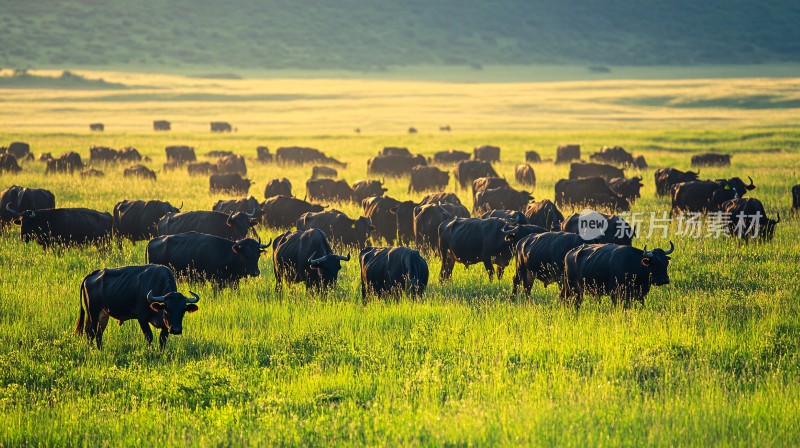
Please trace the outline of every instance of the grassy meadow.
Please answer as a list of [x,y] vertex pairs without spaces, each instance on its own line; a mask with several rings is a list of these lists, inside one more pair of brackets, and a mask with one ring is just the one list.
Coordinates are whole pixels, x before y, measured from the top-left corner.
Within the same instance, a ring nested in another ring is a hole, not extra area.
[[[211,150],[231,150],[248,158],[248,176],[256,182],[249,192],[261,201],[267,179],[289,177],[299,198],[312,168],[256,164],[255,146],[311,145],[349,164],[339,175],[350,182],[366,177],[366,159],[387,145],[408,146],[415,154],[493,144],[503,148],[497,169],[514,187],[513,168],[530,148],[551,159],[559,143],[580,142],[585,158],[602,145],[621,145],[651,164],[643,173],[645,186],[633,212],[668,211],[669,199],[655,197],[653,171],[660,167],[688,168],[691,154],[712,150],[734,154],[731,167],[702,169],[700,177],[752,176],[768,213],[783,217],[772,242],[748,245],[732,239],[691,238],[644,235],[634,240],[636,247],[677,245],[669,270],[672,284],[652,289],[644,305],[628,310],[612,307],[609,299],[586,300],[579,314],[559,301],[557,287],[536,283],[530,300],[510,301],[512,267],[500,282],[488,283],[483,267],[457,265],[451,282],[439,283],[440,260],[427,255],[431,275],[427,293],[419,300],[361,302],[357,250],[341,272],[337,288],[324,295],[307,294],[298,284],[275,296],[271,252],[260,260],[261,277],[243,280],[238,289],[215,292],[209,284],[178,283],[181,291],[191,288],[201,294],[200,311],[184,318],[184,335],[170,337],[165,351],[147,347],[137,324],[108,325],[101,353],[74,334],[81,279],[94,269],[144,263],[144,244],[125,244],[123,249],[86,247],[47,251],[19,240],[18,226],[0,234],[0,446],[67,446],[468,445],[670,445],[792,446],[800,444],[800,252],[789,189],[800,181],[799,79],[760,79],[471,84],[367,80],[215,80],[117,73],[90,74],[131,87],[121,90],[0,89],[0,146],[17,140],[30,142],[33,153],[77,151],[87,160],[90,145],[135,146],[157,170],[165,160],[164,147],[171,144],[194,145],[200,161]],[[51,189],[59,207],[81,206],[110,211],[120,199],[165,199],[189,209],[207,209],[225,195],[209,195],[207,178],[160,171],[157,183],[121,178],[124,166],[104,165],[104,179],[44,175],[44,166],[31,160],[20,174],[0,176],[0,189],[14,184]],[[568,167],[536,163],[535,199],[553,198],[554,182],[568,175]],[[390,197],[408,200],[407,179],[386,179]],[[239,131],[224,135],[210,135],[210,120],[229,120]],[[155,133],[150,129],[153,119],[173,120],[173,133]],[[355,203],[332,204],[352,217],[362,212]],[[89,133],[89,122],[104,121],[107,133]],[[283,231],[260,227],[262,240]],[[471,195],[458,190],[463,203],[471,209]],[[452,133],[437,132],[444,123],[452,125]],[[415,136],[404,132],[411,125],[420,130]]]

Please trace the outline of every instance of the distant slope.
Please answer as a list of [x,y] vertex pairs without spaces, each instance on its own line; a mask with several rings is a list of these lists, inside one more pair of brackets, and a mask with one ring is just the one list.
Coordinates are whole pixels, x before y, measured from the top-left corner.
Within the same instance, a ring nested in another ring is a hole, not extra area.
[[26,68],[49,67],[214,67],[378,70],[395,65],[465,65],[559,63],[606,65],[655,65],[744,64],[800,61],[800,2],[777,0],[581,0],[509,0],[496,2],[480,0],[172,0],[39,0],[26,2],[5,0],[0,8],[0,66]]

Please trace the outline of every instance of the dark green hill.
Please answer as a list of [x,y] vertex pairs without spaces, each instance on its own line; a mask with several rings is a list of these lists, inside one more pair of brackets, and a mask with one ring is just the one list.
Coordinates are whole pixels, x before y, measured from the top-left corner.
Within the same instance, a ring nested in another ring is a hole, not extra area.
[[446,65],[533,64],[642,65],[749,64],[800,61],[800,2],[767,0],[758,1],[732,0],[509,0],[505,1],[451,0],[360,1],[356,0],[72,0],[44,0],[28,1],[0,0],[0,66],[28,68],[49,67],[141,67],[160,68],[205,67],[381,70],[389,65]]

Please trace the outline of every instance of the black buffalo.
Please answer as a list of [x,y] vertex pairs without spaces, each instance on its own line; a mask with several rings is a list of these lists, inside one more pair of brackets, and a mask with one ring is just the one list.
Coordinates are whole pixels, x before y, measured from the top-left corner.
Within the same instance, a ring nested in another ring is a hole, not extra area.
[[644,157],[645,156],[638,156],[634,159],[633,163],[633,167],[640,170],[644,170],[644,169],[648,168],[648,165]]
[[189,176],[195,176],[216,174],[218,171],[217,165],[206,161],[207,162],[192,162],[188,164],[187,168]]
[[432,193],[427,195],[421,200],[420,205],[428,204],[432,204],[447,203],[458,205],[462,205],[462,203],[456,194],[452,193],[439,192],[437,193]]
[[353,196],[353,190],[345,180],[337,180],[325,178],[319,179],[308,179],[306,182],[306,192],[308,200],[314,202],[326,202],[330,201],[337,202],[341,202],[350,201]]
[[439,204],[426,204],[415,207],[413,217],[414,239],[417,247],[426,249],[437,246],[439,238],[439,227],[442,223],[450,220],[456,217],[467,218],[470,216],[469,211],[461,205],[457,205],[446,203]]
[[699,170],[695,172],[688,171],[684,172],[674,168],[657,169],[654,175],[655,179],[656,192],[657,196],[663,196],[670,195],[672,187],[680,183],[694,181],[698,180]]
[[354,202],[360,203],[365,199],[370,197],[381,196],[389,189],[383,187],[383,182],[376,180],[367,179],[369,180],[360,180],[353,183],[351,198]]
[[626,166],[631,166],[634,162],[634,158],[632,154],[628,152],[623,148],[619,146],[608,147],[604,146],[597,152],[589,156],[591,161],[607,164],[612,164]]
[[244,239],[253,226],[257,224],[256,220],[252,219],[255,213],[245,213],[239,212],[231,214],[227,214],[215,211],[190,211],[172,214],[168,214],[158,221],[157,228],[159,236],[172,235],[193,231],[221,237],[234,241]]
[[471,156],[468,152],[456,150],[451,150],[447,151],[439,151],[434,154],[433,159],[433,163],[440,164],[455,164],[460,162],[469,160]]
[[0,155],[0,173],[6,172],[11,173],[17,173],[23,170],[19,165],[15,156],[10,154],[4,153]]
[[530,150],[525,152],[525,162],[530,163],[541,163],[542,161],[541,157],[538,152],[533,150]]
[[536,178],[534,170],[530,165],[526,163],[527,164],[520,164],[515,167],[515,178],[517,182],[523,185],[532,186],[536,186]]
[[497,173],[489,162],[475,160],[459,161],[454,170],[454,177],[462,189],[466,189],[468,185],[472,185],[473,181],[479,178],[486,177],[499,177]]
[[418,251],[403,247],[366,247],[360,252],[361,276],[361,287],[362,299],[366,304],[366,298],[368,291],[377,295],[392,294],[401,291],[406,291],[413,297],[423,294],[427,286],[429,273],[427,264]]
[[481,219],[496,218],[502,219],[510,224],[515,225],[527,225],[528,223],[527,219],[524,213],[520,211],[510,210],[492,210],[484,213],[480,216]]
[[59,158],[50,160],[48,161],[45,173],[49,174],[54,173],[67,173],[71,174],[76,170],[81,171],[84,167],[84,165],[79,154],[75,152],[68,152],[62,154]]
[[295,226],[297,220],[304,214],[308,212],[320,212],[324,210],[323,206],[310,203],[300,199],[284,196],[274,196],[266,200],[262,206],[262,217],[265,225],[274,228],[291,228]]
[[14,216],[14,222],[21,226],[21,239],[26,243],[33,240],[38,244],[45,248],[57,245],[80,245],[92,243],[101,244],[109,241],[112,231],[113,220],[111,214],[83,208],[57,208],[25,211],[20,213],[6,204],[6,210]]
[[350,255],[344,256],[334,254],[326,238],[325,233],[318,229],[311,229],[305,231],[287,232],[277,237],[273,243],[273,265],[276,282],[276,291],[280,291],[283,282],[298,283],[304,283],[307,289],[312,288],[324,288],[331,287],[336,283],[341,266],[341,261],[350,261]]
[[403,155],[389,155],[370,158],[367,162],[367,174],[379,174],[389,176],[402,176],[409,175],[414,167],[419,165],[426,166],[428,161],[421,155],[413,155],[409,156]]
[[409,149],[405,147],[384,147],[380,152],[379,150],[378,156],[398,155],[403,156],[411,156]]
[[351,246],[364,247],[369,238],[369,234],[375,229],[369,218],[363,216],[356,219],[351,219],[345,214],[337,210],[332,210],[324,212],[311,212],[303,214],[297,221],[297,230],[302,231],[314,228],[321,230],[333,241],[337,241],[344,245]]
[[448,172],[443,171],[436,167],[432,166],[417,166],[412,169],[407,193],[416,192],[421,192],[429,190],[444,190],[448,186],[450,177]]
[[487,189],[478,191],[475,196],[474,209],[477,212],[483,212],[488,210],[499,209],[515,210],[524,211],[529,203],[533,198],[529,192],[516,190],[510,187],[502,187],[498,188]]
[[197,160],[194,148],[187,146],[167,146],[165,150],[168,161],[182,163],[194,162]]
[[264,195],[266,200],[274,196],[281,196],[292,197],[292,187],[291,183],[287,178],[283,178],[279,179],[272,179],[266,184]]
[[130,201],[124,200],[115,204],[113,211],[113,218],[112,231],[121,249],[123,237],[133,242],[148,240],[158,235],[157,225],[161,218],[171,213],[179,213],[180,209],[173,206],[168,202],[157,200],[136,200]]
[[739,177],[728,179],[685,182],[672,186],[672,214],[719,211],[723,203],[731,199],[743,197],[747,192],[756,188],[751,177],[749,185],[745,184]]
[[399,201],[393,198],[385,196],[368,197],[362,201],[362,206],[364,210],[364,216],[370,219],[375,228],[374,233],[376,237],[385,239],[389,245],[393,245],[397,235],[397,220],[396,216],[391,210],[400,205]]
[[230,215],[231,214],[239,212],[244,213],[251,213],[254,219],[260,220],[262,212],[260,205],[256,199],[251,195],[246,198],[227,200],[219,200],[212,206],[212,210]]
[[600,177],[607,181],[613,178],[620,177],[624,178],[624,171],[614,166],[600,163],[582,163],[571,163],[570,168],[569,179],[577,179],[595,177]]
[[165,345],[169,334],[177,335],[182,334],[182,325],[184,315],[198,310],[199,295],[190,291],[191,299],[178,292],[174,275],[171,269],[158,265],[146,265],[107,269],[95,270],[84,278],[81,284],[81,296],[80,311],[75,332],[85,334],[90,344],[95,339],[98,349],[102,349],[102,335],[110,317],[121,323],[136,318],[148,344],[152,344],[153,336],[150,325],[161,330],[159,340],[161,350]]
[[473,201],[475,200],[477,193],[484,190],[491,189],[506,187],[510,187],[507,181],[503,178],[498,177],[494,176],[495,177],[483,177],[475,179],[472,183],[472,187]]
[[536,225],[552,231],[556,231],[560,229],[561,225],[564,220],[564,216],[558,209],[554,203],[548,199],[546,199],[529,205],[525,211],[528,224]]
[[477,147],[473,149],[473,156],[475,160],[478,160],[492,163],[500,161],[500,153],[501,149],[499,147],[488,145],[482,145],[484,146]]
[[604,179],[599,177],[581,179],[562,179],[557,182],[555,186],[555,202],[557,206],[561,207],[565,205],[584,206],[591,206],[604,207],[613,210],[626,211],[630,211],[630,203],[624,198],[618,195],[611,190]]
[[233,128],[232,127],[230,123],[226,122],[210,122],[210,128],[211,132],[231,132]]
[[574,160],[580,160],[581,156],[581,150],[580,145],[574,144],[569,144],[565,145],[557,146],[556,159],[555,164],[568,163]]
[[216,236],[195,232],[188,232],[174,235],[162,236],[151,240],[147,246],[147,259],[149,263],[158,264],[171,267],[175,272],[197,279],[212,281],[219,286],[233,284],[246,277],[256,277],[260,275],[258,263],[261,252],[269,248],[269,243],[264,245],[251,238],[234,241]]
[[706,166],[730,166],[731,162],[731,155],[727,154],[709,153],[697,155],[692,156],[691,161],[691,165],[695,167]]
[[397,233],[400,244],[405,245],[409,245],[414,239],[414,211],[420,204],[416,203],[413,201],[403,201],[389,210],[395,215],[397,223]]
[[[33,189],[14,185],[5,190],[0,193],[0,228],[6,227],[18,216],[17,213],[22,213],[27,211],[31,211],[55,208],[55,197],[53,193],[45,189]],[[15,212],[12,213],[6,208],[7,206]]]
[[800,209],[800,185],[796,185],[791,188],[792,199],[792,209],[796,211]]
[[614,178],[608,181],[608,185],[611,190],[618,195],[623,197],[632,203],[638,198],[640,197],[640,190],[644,185],[641,177],[634,177],[632,178]]
[[491,282],[494,276],[494,263],[498,266],[497,277],[501,279],[504,270],[512,256],[512,249],[513,241],[507,240],[504,230],[507,224],[504,220],[493,218],[488,219],[472,218],[455,218],[440,224],[439,229],[438,251],[442,261],[440,279],[445,280],[451,277],[455,263],[459,262],[469,266],[470,264],[483,263]]
[[324,166],[313,166],[312,169],[312,174],[311,178],[323,178],[325,177],[334,178],[338,177],[338,173],[336,169]]
[[90,123],[89,128],[90,126],[90,131],[96,131],[100,132],[104,131],[104,124],[102,123]]
[[89,159],[92,164],[103,163],[107,163],[116,162],[118,157],[118,151],[112,148],[101,146],[91,146],[90,149],[90,155]]
[[745,239],[751,239],[758,238],[762,241],[768,241],[772,240],[777,225],[780,221],[780,214],[777,215],[777,220],[769,219],[761,201],[755,198],[736,198],[724,202],[721,207],[721,211],[729,216],[729,235]]
[[253,182],[249,179],[243,178],[238,174],[233,173],[229,174],[214,174],[209,177],[209,188],[211,193],[225,193],[241,195],[247,195]]
[[580,307],[585,292],[597,296],[610,295],[613,305],[621,300],[626,308],[635,300],[642,304],[651,287],[670,284],[668,273],[669,256],[674,250],[674,245],[670,242],[670,249],[666,251],[660,248],[649,250],[614,244],[584,244],[569,251],[565,257],[565,280],[562,290],[562,297],[564,301],[574,300],[576,309]]
[[169,121],[165,120],[155,120],[153,123],[153,127],[154,131],[170,131],[171,129],[171,124]]
[[220,158],[217,163],[217,172],[221,174],[238,174],[244,177],[247,173],[247,169],[244,157],[236,155],[230,155],[225,157]]
[[103,171],[95,169],[96,168],[84,168],[79,174],[81,178],[101,178],[105,176],[105,174]]
[[344,168],[346,164],[327,156],[322,152],[314,148],[300,147],[281,147],[276,150],[275,158],[278,164],[296,164],[317,163],[333,165]]
[[[605,223],[601,222],[595,222],[586,214],[582,220],[580,214],[576,213],[567,218],[562,224],[561,230],[572,233],[583,235],[588,242],[599,243],[612,243],[620,245],[631,245],[636,229],[632,228],[625,220],[618,216],[597,213]],[[596,238],[590,238],[593,230],[600,229],[602,225],[603,234]]]
[[257,152],[257,161],[261,163],[271,163],[273,160],[273,156],[270,152],[268,147],[264,146],[259,146],[256,148]]
[[123,173],[123,177],[135,177],[143,179],[156,180],[156,173],[144,165],[138,164],[133,166],[126,168]]
[[14,156],[17,160],[22,161],[26,159],[30,159],[32,156],[30,151],[30,147],[29,143],[16,141],[9,144],[8,148],[6,148],[5,153],[9,154]]
[[529,236],[518,241],[515,248],[516,258],[516,272],[513,279],[512,295],[516,294],[521,285],[524,289],[526,296],[530,296],[530,292],[535,279],[540,280],[546,288],[550,283],[562,282],[564,277],[564,258],[569,251],[587,242],[579,235],[568,232],[546,232]]

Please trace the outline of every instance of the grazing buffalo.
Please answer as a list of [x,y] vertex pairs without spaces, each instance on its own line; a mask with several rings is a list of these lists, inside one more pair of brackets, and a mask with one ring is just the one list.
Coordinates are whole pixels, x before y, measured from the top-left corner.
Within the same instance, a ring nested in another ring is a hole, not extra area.
[[122,246],[122,237],[134,242],[148,240],[158,235],[157,225],[161,218],[171,213],[179,213],[180,209],[173,206],[168,202],[157,200],[136,200],[132,201],[124,200],[114,205],[113,216],[112,233],[116,237],[120,250]]
[[419,155],[413,155],[409,156],[403,155],[389,155],[370,158],[367,162],[367,174],[378,174],[397,177],[402,176],[409,175],[414,167],[419,165],[426,166],[427,162],[423,156]]
[[542,160],[538,152],[533,150],[530,150],[525,152],[525,162],[530,163],[540,163],[543,161]]
[[24,211],[20,212],[6,205],[6,210],[13,216],[14,222],[21,226],[21,238],[23,242],[27,243],[33,240],[42,247],[46,248],[56,245],[63,245],[67,246],[88,244],[90,243],[101,244],[110,240],[113,220],[111,214],[83,208],[56,208]]
[[384,147],[380,152],[379,150],[378,156],[387,156],[391,155],[408,156],[412,156],[408,148],[404,147]]
[[255,210],[251,213],[238,212],[230,214],[214,211],[191,211],[172,214],[168,214],[159,220],[157,226],[158,236],[171,235],[193,231],[221,237],[234,241],[243,240],[257,223],[253,218],[255,214]]
[[647,168],[649,166],[646,161],[644,157],[645,156],[638,156],[634,159],[633,163],[633,167],[639,170],[643,170]]
[[397,223],[397,233],[400,244],[405,245],[409,245],[414,239],[414,211],[420,204],[410,201],[403,201],[389,210],[395,215]]
[[626,211],[630,211],[630,204],[626,199],[613,192],[607,185],[605,180],[599,177],[581,179],[562,179],[557,182],[555,186],[555,194],[556,204],[560,207],[565,205],[606,207],[612,210]]
[[233,129],[230,123],[226,122],[210,122],[210,128],[211,132],[231,132]]
[[205,154],[206,157],[219,159],[231,156],[235,156],[235,155],[232,151],[226,150],[214,150]]
[[292,186],[290,181],[286,178],[279,179],[272,179],[266,184],[264,195],[266,200],[274,196],[281,196],[292,197]]
[[46,163],[51,160],[53,160],[53,157],[51,153],[41,153],[38,159],[39,162],[43,162]]
[[235,155],[229,155],[219,159],[217,163],[217,172],[221,174],[238,174],[244,177],[247,173],[247,169],[244,157]]
[[126,320],[137,319],[148,345],[152,343],[153,337],[150,325],[161,330],[159,338],[160,348],[164,348],[169,334],[181,335],[184,314],[194,312],[199,309],[196,303],[200,300],[200,296],[190,290],[191,299],[178,292],[174,275],[171,269],[158,265],[145,265],[108,269],[95,270],[84,278],[81,284],[81,296],[80,311],[75,332],[85,334],[90,344],[94,339],[98,349],[102,349],[102,339],[104,330],[110,318],[117,320],[121,326]]
[[219,200],[212,206],[212,210],[230,215],[231,214],[239,212],[244,213],[253,213],[253,218],[259,220],[261,217],[262,212],[259,206],[260,205],[256,199],[251,195],[246,198],[231,200]]
[[306,182],[306,192],[308,200],[314,202],[329,202],[327,201],[339,202],[350,201],[353,196],[353,190],[345,180],[336,180],[325,178],[320,179],[308,179]]
[[338,173],[336,169],[324,166],[313,166],[312,169],[312,174],[311,178],[315,179],[318,178],[334,178],[338,177]]
[[420,205],[428,204],[432,204],[447,203],[458,205],[462,205],[461,201],[455,193],[437,192],[439,193],[432,193],[425,196],[420,203]]
[[262,217],[265,225],[274,228],[290,228],[295,226],[297,220],[304,214],[308,212],[320,212],[324,210],[324,206],[309,203],[303,200],[292,197],[282,196],[274,196],[266,200],[262,206]]
[[197,279],[212,281],[219,286],[235,284],[244,277],[256,277],[260,275],[258,263],[261,252],[267,249],[271,241],[265,245],[249,238],[236,241],[196,232],[188,232],[179,234],[159,237],[150,241],[147,246],[147,259],[149,263],[158,264],[171,267],[175,273],[182,274]]
[[469,160],[471,157],[470,153],[464,151],[454,150],[450,150],[448,151],[439,151],[434,154],[433,159],[433,163],[440,164],[455,164],[460,162]]
[[569,251],[588,242],[579,235],[568,232],[546,232],[528,236],[518,241],[515,248],[516,258],[516,272],[513,279],[512,295],[516,294],[520,286],[523,286],[526,296],[530,297],[530,292],[535,279],[540,280],[546,288],[550,283],[563,282],[564,276],[564,258]]
[[383,182],[376,180],[358,180],[352,186],[352,195],[351,197],[354,202],[360,203],[365,199],[369,197],[382,196],[388,189],[383,186]]
[[304,147],[281,147],[276,150],[276,161],[280,164],[298,164],[315,163],[328,164],[344,168],[346,164],[332,158],[328,157],[323,153],[317,149]]
[[709,153],[697,155],[692,156],[691,161],[691,166],[695,167],[706,166],[730,166],[731,162],[731,155],[727,154]]
[[796,185],[791,188],[792,199],[792,209],[796,211],[800,209],[800,185]]
[[623,170],[611,165],[596,163],[571,163],[570,168],[569,179],[577,179],[593,177],[601,177],[607,181],[613,178],[620,177],[624,178],[625,176]]
[[[126,147],[117,151],[117,160],[124,162],[138,162],[143,160],[143,158],[137,149],[132,147]],[[149,158],[144,158],[144,159],[149,161]]]
[[611,190],[618,195],[623,197],[632,203],[638,198],[640,198],[640,190],[644,185],[641,177],[634,177],[632,178],[613,178],[608,181],[608,185]]
[[571,162],[574,160],[580,160],[581,156],[580,145],[574,144],[569,144],[567,145],[562,145],[557,147],[556,159],[555,164],[567,163]]
[[449,125],[439,126],[439,130],[443,132],[450,132],[451,130],[451,126]]
[[454,170],[454,177],[462,189],[466,189],[468,185],[472,185],[473,181],[482,177],[499,177],[497,173],[493,168],[489,162],[474,160],[460,161]]
[[409,127],[407,132],[410,134],[416,134],[418,132],[416,128],[414,127]]
[[268,147],[264,146],[259,146],[256,148],[257,154],[257,161],[261,163],[272,163],[273,159],[273,155],[270,152]]
[[105,163],[111,163],[116,162],[119,154],[117,150],[108,147],[100,146],[91,146],[90,149],[90,161],[92,164]]
[[389,245],[393,245],[397,234],[397,218],[391,210],[400,205],[399,200],[385,196],[368,197],[361,202],[364,209],[364,216],[370,219],[375,229],[374,236],[385,239]]
[[178,161],[172,161],[170,162],[165,162],[163,165],[163,169],[165,172],[170,171],[172,171],[180,169],[183,165],[183,163]]
[[590,160],[598,163],[619,165],[626,166],[631,166],[634,162],[634,158],[632,154],[628,152],[623,148],[619,146],[608,147],[604,146],[597,152],[591,155],[590,156]]
[[576,309],[580,307],[585,292],[596,296],[609,295],[614,305],[623,300],[624,307],[628,308],[634,299],[644,305],[644,299],[652,286],[661,286],[671,283],[668,274],[669,256],[674,250],[674,246],[670,241],[670,249],[666,251],[659,248],[648,250],[614,244],[584,244],[569,251],[565,257],[565,279],[562,291],[562,297],[564,301],[574,300]]
[[18,161],[22,161],[28,159],[32,157],[30,150],[30,145],[25,142],[11,142],[4,152],[7,154],[13,155]]
[[695,172],[688,171],[684,172],[674,168],[657,169],[654,175],[655,179],[656,192],[657,196],[663,196],[670,195],[672,187],[680,183],[694,181],[698,180],[699,171]]
[[[6,172],[11,173],[17,173],[23,170],[22,169],[17,162],[16,157],[10,154],[4,153],[0,155],[0,173]],[[48,166],[49,168],[49,161]]]
[[437,246],[439,237],[439,227],[442,223],[450,220],[456,217],[467,218],[470,216],[468,210],[464,206],[445,203],[440,204],[427,204],[418,206],[414,210],[413,220],[414,238],[416,246],[420,248],[433,248]]
[[57,159],[53,159],[47,162],[45,174],[58,173],[67,173],[71,174],[76,170],[81,171],[84,167],[84,165],[79,154],[75,152],[68,152],[63,154]]
[[241,195],[247,195],[252,184],[251,179],[243,178],[238,174],[234,173],[228,174],[212,174],[209,179],[210,191],[212,194],[222,192]]
[[156,180],[156,173],[152,170],[145,166],[140,164],[138,164],[127,168],[124,170],[123,175],[125,177],[136,177],[144,179]]
[[516,190],[510,187],[502,187],[498,188],[487,189],[478,191],[475,196],[474,207],[475,212],[483,212],[488,210],[499,209],[515,210],[524,211],[529,203],[533,198],[529,192]]
[[369,235],[375,228],[372,224],[370,219],[362,216],[355,220],[350,218],[345,214],[337,210],[331,210],[324,212],[309,212],[302,215],[297,221],[297,230],[302,231],[314,228],[321,230],[333,241],[337,241],[344,245],[351,246],[364,247],[369,238]]
[[[4,228],[10,224],[18,215],[16,214],[32,211],[55,208],[55,197],[53,193],[45,189],[33,189],[14,185],[0,192],[0,228]],[[15,212],[13,213],[6,208],[8,207]]]
[[206,176],[217,173],[218,169],[217,165],[209,162],[193,162],[188,164],[187,168],[189,176]]
[[498,266],[497,277],[501,279],[504,270],[512,256],[512,241],[507,240],[504,229],[507,225],[506,221],[495,218],[484,219],[476,218],[455,218],[440,224],[439,229],[438,251],[442,261],[440,279],[445,280],[450,278],[456,261],[468,265],[482,262],[488,274],[490,282],[494,277],[494,263]]
[[413,297],[423,294],[427,286],[429,273],[427,264],[418,251],[404,247],[366,247],[361,251],[359,256],[361,267],[361,287],[362,299],[366,305],[366,298],[368,291],[380,297],[385,294],[395,294],[405,290]]
[[[636,229],[632,228],[625,220],[618,216],[614,215],[608,215],[595,212],[590,215],[588,214],[583,215],[576,213],[571,216],[562,222],[561,230],[582,236],[587,242],[600,243],[612,243],[620,245],[631,245]],[[595,236],[596,230],[603,229],[602,235]]]
[[311,229],[305,231],[287,232],[277,237],[273,243],[273,265],[276,282],[276,291],[281,292],[282,282],[297,283],[304,283],[307,289],[316,288],[327,288],[335,285],[341,266],[341,261],[350,261],[350,255],[344,256],[334,254],[324,232],[318,229]]
[[81,178],[94,178],[92,177],[101,178],[105,176],[105,175],[103,171],[92,168],[84,168],[79,174]]
[[476,179],[472,182],[472,188],[473,200],[475,200],[478,192],[489,189],[502,188],[511,188],[507,181],[503,178],[498,177],[494,177],[484,177]]
[[777,220],[769,219],[761,201],[755,198],[734,198],[723,203],[720,210],[730,218],[729,225],[729,235],[738,237],[744,239],[753,239],[758,238],[762,241],[772,241],[775,229],[780,220],[780,214],[778,213]]
[[523,185],[530,186],[536,186],[536,178],[534,170],[528,163],[516,165],[515,170],[515,178],[517,182]]
[[723,203],[731,199],[743,197],[748,191],[756,188],[751,177],[749,186],[739,178],[735,177],[727,180],[723,179],[715,181],[694,181],[677,184],[672,187],[672,214],[700,212],[701,213],[719,211]]
[[483,145],[473,149],[473,156],[474,160],[478,160],[487,162],[492,163],[500,161],[500,148],[495,146],[487,145]]
[[417,166],[412,169],[410,181],[407,193],[416,192],[421,192],[431,190],[444,190],[448,186],[450,177],[448,172],[443,171],[436,167],[432,166]]
[[177,162],[181,164],[191,162],[195,162],[197,160],[194,148],[189,146],[184,146],[167,146],[165,149],[167,160],[173,162]]
[[520,211],[508,210],[492,210],[486,212],[480,216],[481,219],[496,218],[502,219],[509,223],[513,225],[527,225],[528,223],[527,219],[524,213]]
[[564,218],[563,214],[559,211],[555,204],[548,199],[546,199],[529,205],[525,212],[528,224],[539,226],[552,231],[556,231],[560,229]]
[[170,122],[166,120],[155,120],[153,123],[153,127],[154,131],[170,131],[171,129],[171,122]]

